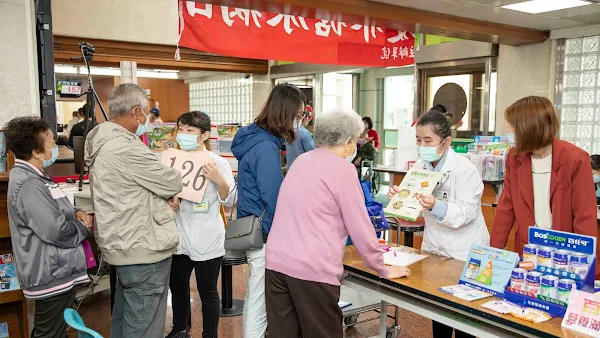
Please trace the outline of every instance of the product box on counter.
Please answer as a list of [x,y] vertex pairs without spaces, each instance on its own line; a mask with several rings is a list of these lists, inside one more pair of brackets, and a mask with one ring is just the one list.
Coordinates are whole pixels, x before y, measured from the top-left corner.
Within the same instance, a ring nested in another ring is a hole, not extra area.
[[510,283],[506,288],[505,297],[508,301],[524,306],[537,308],[545,311],[554,316],[564,316],[569,302],[569,296],[574,289],[592,293],[594,292],[596,238],[552,230],[529,227],[529,243],[525,246],[522,260],[512,273]]

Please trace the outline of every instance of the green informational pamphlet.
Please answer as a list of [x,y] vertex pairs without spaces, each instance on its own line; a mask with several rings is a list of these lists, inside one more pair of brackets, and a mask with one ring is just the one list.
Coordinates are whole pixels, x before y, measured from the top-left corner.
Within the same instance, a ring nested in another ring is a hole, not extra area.
[[442,176],[441,172],[434,172],[425,170],[411,169],[407,173],[399,186],[400,190],[390,201],[388,205],[384,210],[385,214],[401,218],[415,222],[421,213],[422,207],[418,200],[419,197],[426,194],[431,194]]

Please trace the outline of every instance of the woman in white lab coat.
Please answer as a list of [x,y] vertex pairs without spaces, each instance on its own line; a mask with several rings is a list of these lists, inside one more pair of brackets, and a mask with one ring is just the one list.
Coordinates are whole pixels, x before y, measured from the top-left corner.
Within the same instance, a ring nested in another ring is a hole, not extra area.
[[[435,254],[462,260],[466,260],[471,244],[489,245],[490,238],[481,209],[481,197],[484,189],[482,179],[475,166],[466,158],[455,153],[450,146],[452,139],[450,135],[451,131],[449,122],[445,115],[436,111],[430,111],[421,116],[416,127],[416,138],[419,156],[414,168],[442,172],[442,177],[431,195],[423,195],[420,201],[423,208],[422,214],[425,221],[424,239],[421,250]],[[452,337],[453,328],[433,321],[433,338],[448,338]],[[389,198],[399,191],[398,186],[393,186],[388,193]],[[468,337],[472,336],[456,330],[456,338]]]

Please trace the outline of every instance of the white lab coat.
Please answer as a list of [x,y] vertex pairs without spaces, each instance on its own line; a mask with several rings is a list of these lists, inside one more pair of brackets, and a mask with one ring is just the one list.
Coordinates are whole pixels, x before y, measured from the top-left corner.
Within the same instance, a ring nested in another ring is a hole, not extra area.
[[[449,149],[441,171],[442,177],[434,190],[433,194],[439,201],[446,197],[448,206],[446,217],[440,221],[428,211],[423,212],[425,223],[424,238],[421,250],[465,261],[472,243],[489,246],[490,238],[481,209],[481,199],[484,188],[481,176],[474,165],[466,158],[456,154],[453,150]],[[416,169],[427,169],[426,163],[420,159],[415,164]]]

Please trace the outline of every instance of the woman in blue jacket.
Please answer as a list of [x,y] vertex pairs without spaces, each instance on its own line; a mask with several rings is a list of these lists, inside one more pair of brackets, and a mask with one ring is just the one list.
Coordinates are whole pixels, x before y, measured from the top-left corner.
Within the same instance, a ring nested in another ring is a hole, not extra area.
[[[306,100],[304,95],[297,87],[286,83],[274,87],[262,111],[253,124],[240,129],[236,134],[232,146],[232,152],[239,162],[238,167],[238,203],[237,218],[253,215],[260,216],[264,210],[262,229],[265,243],[271,227],[280,186],[283,180],[282,170],[281,149],[285,142],[292,142],[295,138],[294,121],[302,119]],[[245,300],[243,316],[243,338],[261,338],[265,336],[267,325],[267,319],[265,297],[265,246],[261,249],[247,252],[249,271],[248,286]]]

